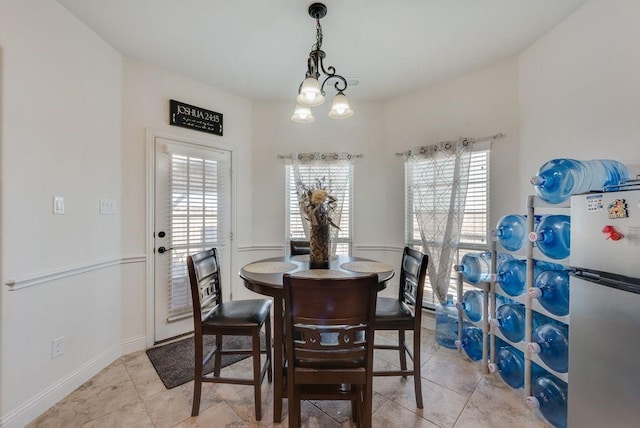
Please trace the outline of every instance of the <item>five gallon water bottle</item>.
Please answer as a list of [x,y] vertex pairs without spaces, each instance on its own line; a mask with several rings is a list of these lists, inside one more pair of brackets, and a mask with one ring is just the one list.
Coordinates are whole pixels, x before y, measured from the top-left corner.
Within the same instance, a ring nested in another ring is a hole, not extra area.
[[543,217],[537,226],[535,232],[529,233],[529,239],[537,244],[538,248],[548,257],[554,259],[562,259],[568,257],[570,253],[570,217],[566,215],[549,215]]
[[490,320],[490,324],[499,328],[502,334],[511,342],[519,342],[524,340],[525,332],[525,309],[524,305],[517,303],[508,303],[498,307],[496,311],[496,318]]
[[569,272],[565,270],[549,270],[539,274],[535,279],[534,286],[528,290],[528,295],[533,298],[537,298],[541,305],[551,313],[560,316],[564,316],[569,314]]
[[[495,232],[496,238],[503,248],[509,251],[519,251],[527,241],[527,236],[528,224],[526,216],[513,214],[502,217],[498,222]],[[534,221],[534,225],[538,223],[540,219],[540,216],[535,216]]]
[[483,316],[483,307],[484,295],[483,291],[479,290],[469,290],[464,293],[462,301],[456,305],[459,309],[463,310],[469,319],[474,322],[478,322],[482,320]]
[[590,191],[603,191],[606,186],[617,186],[620,180],[629,178],[627,168],[620,162],[612,160],[598,160],[582,161],[571,159],[555,159],[547,162],[540,168],[536,176],[532,177],[530,181],[535,187],[538,195],[546,201],[554,204],[563,202],[572,194],[586,193]]
[[[527,264],[526,260],[511,259],[501,263],[497,268],[496,277],[496,281],[501,287],[504,292],[511,296],[518,296],[524,292],[526,285],[526,280]],[[536,278],[545,271],[552,270],[564,270],[563,266],[558,264],[535,260],[533,277]]]
[[527,350],[533,354],[538,354],[548,367],[560,373],[566,373],[568,370],[568,329],[567,325],[555,322],[542,324],[533,330],[531,341],[527,345]]
[[447,294],[447,301],[442,304],[436,305],[436,342],[440,345],[448,348],[455,349],[456,345],[455,343],[458,338],[458,311],[453,301],[453,294]]
[[[456,271],[462,272],[464,279],[472,284],[477,284],[483,282],[487,282],[491,281],[491,252],[480,252],[476,253],[468,253],[463,256],[460,264],[455,266]],[[510,254],[497,252],[497,265],[506,260],[513,258]]]
[[527,264],[525,260],[511,259],[513,260],[507,260],[499,265],[497,268],[496,277],[496,281],[501,287],[504,292],[511,296],[517,296],[523,293],[526,285],[526,266]]
[[524,356],[521,351],[506,343],[498,338],[496,338],[496,344],[495,363],[490,363],[489,368],[490,372],[494,373],[497,371],[505,382],[511,387],[515,389],[523,388],[524,384]]
[[474,361],[482,360],[483,348],[483,334],[480,328],[473,326],[465,326],[462,330],[462,336],[461,340],[457,341],[456,344],[458,348],[462,348],[470,359]]
[[532,364],[533,378],[531,386],[531,396],[526,397],[526,404],[533,409],[538,409],[545,419],[552,425],[557,428],[566,428],[567,424],[567,411],[568,389],[567,384],[561,380],[538,367],[537,365]]

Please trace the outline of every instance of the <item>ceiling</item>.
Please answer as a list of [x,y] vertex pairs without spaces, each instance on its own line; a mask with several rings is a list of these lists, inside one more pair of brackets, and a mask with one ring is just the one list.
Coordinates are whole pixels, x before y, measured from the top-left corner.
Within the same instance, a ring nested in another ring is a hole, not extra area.
[[[518,54],[580,7],[585,0],[324,0],[329,12],[321,21],[324,35],[323,48],[327,54],[325,65],[334,65],[337,72],[352,81],[346,93],[350,99],[381,100],[458,76],[467,72]],[[253,100],[293,100],[306,70],[306,58],[316,40],[315,22],[306,12],[312,1],[286,0],[57,0],[66,8],[123,55],[234,93]]]

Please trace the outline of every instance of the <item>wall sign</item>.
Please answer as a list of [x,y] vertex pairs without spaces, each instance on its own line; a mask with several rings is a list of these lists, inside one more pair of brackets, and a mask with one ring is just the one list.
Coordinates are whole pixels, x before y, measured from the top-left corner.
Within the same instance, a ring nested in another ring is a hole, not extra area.
[[174,100],[170,100],[170,124],[176,126],[184,127],[210,133],[221,136],[223,135],[223,114],[215,112],[187,104]]

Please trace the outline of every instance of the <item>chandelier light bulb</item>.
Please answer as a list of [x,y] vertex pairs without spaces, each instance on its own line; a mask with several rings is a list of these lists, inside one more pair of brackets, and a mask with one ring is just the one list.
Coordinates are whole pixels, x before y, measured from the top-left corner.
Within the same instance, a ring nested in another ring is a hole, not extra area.
[[291,117],[292,121],[300,123],[308,123],[313,122],[315,118],[314,118],[309,107],[297,104]]
[[324,97],[322,94],[321,89],[319,83],[317,79],[312,77],[307,77],[303,82],[300,89],[299,94],[296,99],[297,102],[302,105],[312,107],[321,105],[324,101]]
[[336,95],[333,101],[331,110],[328,114],[330,118],[337,119],[345,119],[350,117],[353,115],[353,111],[350,107],[348,100],[344,93],[340,91]]

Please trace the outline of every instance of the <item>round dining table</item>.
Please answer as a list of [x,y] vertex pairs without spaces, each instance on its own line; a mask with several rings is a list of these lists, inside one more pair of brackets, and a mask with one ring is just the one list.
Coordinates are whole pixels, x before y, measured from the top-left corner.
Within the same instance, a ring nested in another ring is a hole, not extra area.
[[378,274],[379,290],[385,289],[388,281],[394,276],[394,269],[391,265],[368,259],[343,255],[331,256],[328,269],[309,269],[309,255],[299,255],[290,257],[276,257],[259,260],[248,264],[242,267],[239,273],[244,282],[246,288],[259,294],[272,297],[274,314],[273,331],[273,336],[274,410],[273,419],[274,423],[281,423],[283,398],[286,398],[286,389],[283,380],[284,361],[283,326],[284,303],[283,282],[283,273],[313,278],[332,278],[355,277],[373,273]]

